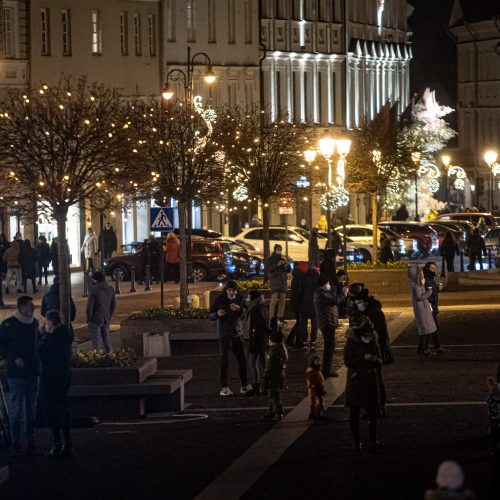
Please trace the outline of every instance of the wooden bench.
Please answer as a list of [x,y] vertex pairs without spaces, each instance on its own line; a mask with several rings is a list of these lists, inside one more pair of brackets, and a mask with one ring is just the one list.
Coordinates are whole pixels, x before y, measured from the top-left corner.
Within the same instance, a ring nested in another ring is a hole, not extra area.
[[[193,377],[193,373],[192,369],[162,369],[164,370],[159,370],[147,380],[156,380],[160,382],[164,380],[169,380],[173,378],[180,381],[179,394],[179,403],[180,411],[182,411],[186,408],[185,401],[185,383],[189,382]],[[155,396],[153,396],[146,399],[146,413],[164,412],[170,409],[164,398]]]

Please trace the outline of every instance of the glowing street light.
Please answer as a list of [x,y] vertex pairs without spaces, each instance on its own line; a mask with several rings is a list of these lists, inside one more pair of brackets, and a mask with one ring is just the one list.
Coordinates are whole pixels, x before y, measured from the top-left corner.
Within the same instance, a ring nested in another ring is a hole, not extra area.
[[498,155],[496,151],[489,150],[484,153],[483,157],[485,161],[488,165],[490,169],[490,212],[494,211],[493,210],[494,196],[494,191],[493,176],[500,172],[500,166],[497,162]]

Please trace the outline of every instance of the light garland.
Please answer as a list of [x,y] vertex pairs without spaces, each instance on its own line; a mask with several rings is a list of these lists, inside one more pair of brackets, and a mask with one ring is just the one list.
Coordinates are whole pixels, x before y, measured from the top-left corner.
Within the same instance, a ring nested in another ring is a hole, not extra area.
[[349,201],[349,194],[347,190],[343,187],[332,187],[330,191],[325,193],[321,195],[320,199],[320,203],[322,207],[326,210],[334,211],[341,207],[348,205]]

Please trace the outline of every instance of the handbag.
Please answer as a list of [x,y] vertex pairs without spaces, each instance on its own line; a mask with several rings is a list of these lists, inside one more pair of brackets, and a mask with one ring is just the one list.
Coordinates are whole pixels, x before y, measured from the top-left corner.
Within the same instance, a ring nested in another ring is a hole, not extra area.
[[387,345],[381,354],[382,356],[382,364],[385,365],[391,364],[395,362],[395,359],[389,345]]

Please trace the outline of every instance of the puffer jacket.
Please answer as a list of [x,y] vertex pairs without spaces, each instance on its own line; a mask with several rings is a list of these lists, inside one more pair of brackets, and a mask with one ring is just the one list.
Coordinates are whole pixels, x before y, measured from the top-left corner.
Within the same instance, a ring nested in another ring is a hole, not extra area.
[[330,328],[336,328],[338,325],[338,314],[337,299],[321,287],[318,287],[314,293],[313,300],[315,314],[318,327],[321,331]]
[[82,254],[83,252],[86,259],[94,258],[98,252],[98,240],[95,234],[91,232],[91,234],[87,232],[85,236],[81,249]]

